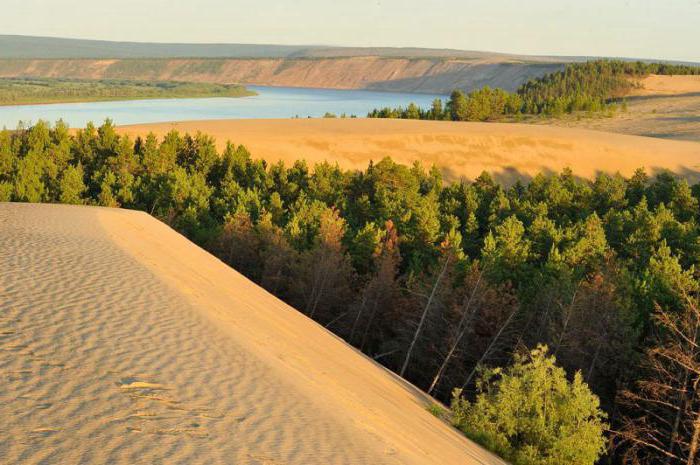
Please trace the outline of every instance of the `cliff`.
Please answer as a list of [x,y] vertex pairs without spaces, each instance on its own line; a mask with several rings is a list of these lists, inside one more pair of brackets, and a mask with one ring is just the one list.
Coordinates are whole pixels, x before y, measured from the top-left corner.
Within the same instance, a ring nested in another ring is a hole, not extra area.
[[354,56],[331,58],[215,58],[102,59],[0,59],[0,77],[32,77],[86,79],[164,80],[291,87],[311,87],[341,89],[356,89],[445,94],[456,88],[469,90],[486,85],[512,90],[529,79],[559,69],[560,63],[534,62],[492,57],[473,59],[449,58],[411,58],[368,56]]

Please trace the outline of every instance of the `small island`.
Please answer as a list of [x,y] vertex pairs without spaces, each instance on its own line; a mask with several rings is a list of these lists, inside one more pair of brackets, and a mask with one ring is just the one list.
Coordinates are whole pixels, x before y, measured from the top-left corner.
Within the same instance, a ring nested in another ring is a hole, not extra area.
[[241,85],[233,84],[199,83],[168,81],[158,81],[152,82],[108,79],[104,80],[57,79],[47,78],[0,78],[0,105],[15,105],[84,102],[103,101],[178,98],[244,97],[258,94]]

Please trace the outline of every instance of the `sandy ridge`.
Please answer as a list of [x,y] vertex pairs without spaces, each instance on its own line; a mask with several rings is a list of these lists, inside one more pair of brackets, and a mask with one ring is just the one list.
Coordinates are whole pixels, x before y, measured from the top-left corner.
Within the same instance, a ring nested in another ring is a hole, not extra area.
[[134,464],[497,464],[501,462],[425,411],[426,398],[333,336],[144,212],[54,205],[0,204],[0,376],[4,383],[0,393],[0,456],[9,463]]

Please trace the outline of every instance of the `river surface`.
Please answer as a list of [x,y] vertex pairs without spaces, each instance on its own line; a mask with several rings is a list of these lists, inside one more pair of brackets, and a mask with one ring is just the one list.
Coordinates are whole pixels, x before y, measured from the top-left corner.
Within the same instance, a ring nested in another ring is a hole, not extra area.
[[374,108],[404,106],[412,102],[423,108],[429,107],[435,95],[355,90],[341,90],[247,86],[259,94],[255,96],[236,98],[195,98],[140,100],[32,105],[0,106],[0,128],[15,129],[21,121],[26,127],[41,119],[52,123],[61,119],[73,127],[83,127],[90,121],[99,124],[109,117],[118,125],[171,121],[221,119],[262,118],[319,117],[327,113],[353,115],[363,117]]

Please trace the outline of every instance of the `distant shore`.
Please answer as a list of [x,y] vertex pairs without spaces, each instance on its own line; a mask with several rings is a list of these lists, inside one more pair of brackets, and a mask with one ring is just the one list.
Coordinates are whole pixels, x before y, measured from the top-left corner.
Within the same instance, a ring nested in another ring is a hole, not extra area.
[[205,98],[222,97],[233,98],[257,95],[257,93],[241,85],[200,83],[170,82],[149,82],[114,80],[88,81],[90,80],[0,78],[0,106],[40,105],[44,104],[81,103],[108,101],[162,99],[187,98]]

